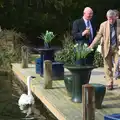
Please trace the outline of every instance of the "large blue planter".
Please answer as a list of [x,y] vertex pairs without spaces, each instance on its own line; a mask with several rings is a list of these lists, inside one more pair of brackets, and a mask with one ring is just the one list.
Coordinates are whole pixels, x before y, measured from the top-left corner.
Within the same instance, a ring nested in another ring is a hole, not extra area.
[[41,66],[43,65],[43,60],[42,62],[41,58],[37,58],[35,62],[36,64],[36,74],[38,74],[42,75],[43,74],[43,70]]
[[52,71],[53,75],[52,73],[52,79],[55,80],[63,80],[64,78],[64,70],[63,63],[57,62],[53,62],[52,65]]
[[36,73],[43,77],[44,71],[44,62],[45,60],[49,60],[52,61],[52,70],[53,76],[52,76],[54,80],[56,79],[60,79],[58,80],[62,79],[63,81],[64,77],[64,69],[63,64],[55,61],[54,58],[54,52],[57,50],[59,50],[59,48],[53,48],[55,47],[51,48],[49,44],[50,43],[44,43],[44,48],[38,48],[37,51],[40,52],[41,57],[38,59],[36,59]]
[[[52,79],[55,80],[63,80],[64,78],[64,70],[63,63],[57,62],[52,62],[52,71],[53,75],[52,73]],[[36,61],[36,74],[40,74],[40,76],[43,76],[43,60],[41,58],[37,58]]]
[[44,52],[43,59],[44,60],[51,60],[53,63],[54,59],[54,52],[52,50]]
[[44,60],[51,60],[53,63],[54,59],[54,54],[53,50],[48,51],[44,52],[44,55],[42,51],[41,56],[41,57],[37,59],[36,60],[36,73],[39,74],[41,74],[39,75],[43,77],[43,70],[44,64],[43,66]]
[[104,120],[120,120],[120,113],[118,114],[106,115],[104,116]]

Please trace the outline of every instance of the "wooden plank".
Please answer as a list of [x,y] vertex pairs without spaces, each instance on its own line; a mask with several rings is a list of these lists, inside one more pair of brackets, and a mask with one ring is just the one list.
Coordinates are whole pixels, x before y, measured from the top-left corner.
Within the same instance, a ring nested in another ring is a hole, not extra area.
[[[21,64],[12,64],[12,69],[16,76],[26,84],[26,79],[28,75],[32,75],[36,76],[36,80],[32,81],[32,85],[31,85],[33,93],[37,96],[50,111],[55,115],[57,119],[62,120],[73,120],[74,117],[74,120],[82,120],[82,112],[83,114],[82,108],[82,104],[78,103],[74,103],[72,102],[70,97],[67,94],[66,88],[65,87],[64,82],[63,80],[53,81],[53,89],[44,89],[43,87],[44,83],[44,79],[39,75],[35,73],[35,69],[34,66],[29,65],[29,68],[22,69],[20,65]],[[118,113],[120,110],[120,105],[119,107],[120,101],[120,96],[116,95],[112,93],[107,92],[105,98],[103,102],[103,109],[97,110],[96,108],[95,116],[95,120],[103,120],[105,114],[109,114]]]
[[[75,120],[79,120],[80,118],[82,119],[80,115],[80,107],[79,110],[76,110],[76,106],[74,110],[74,107],[69,106],[68,100],[66,99],[67,98],[62,96],[64,95],[60,92],[58,91],[62,88],[61,87],[63,88],[63,85],[59,86],[55,86],[57,85],[55,83],[59,82],[60,84],[60,81],[54,81],[53,83],[53,87],[55,87],[51,90],[52,89],[46,90],[44,90],[43,87],[43,82],[44,84],[43,80],[39,81],[37,77],[37,82],[41,84],[34,84],[34,81],[31,82],[35,85],[32,85],[32,90],[39,99],[40,97],[40,99],[56,117],[60,120],[66,120],[70,118],[70,120],[72,120],[74,116]],[[15,69],[14,65],[13,67],[13,71],[17,74],[16,75],[20,77],[20,79],[24,80],[22,81],[26,83],[26,82],[25,78],[26,79],[24,69],[17,71],[19,70]],[[70,114],[70,112],[75,113],[73,116]],[[20,74],[20,72],[24,73],[24,74]],[[73,104],[71,101],[69,102]],[[68,118],[65,117],[68,116]],[[64,90],[65,92],[65,87]],[[32,73],[31,75],[33,75]],[[63,82],[62,80],[61,82]]]

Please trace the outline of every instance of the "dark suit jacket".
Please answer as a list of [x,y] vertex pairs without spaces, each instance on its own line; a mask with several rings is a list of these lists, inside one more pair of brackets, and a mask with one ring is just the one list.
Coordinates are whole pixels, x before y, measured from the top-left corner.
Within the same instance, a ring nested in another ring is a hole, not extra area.
[[[85,37],[87,36],[82,36],[82,32],[86,29],[86,26],[84,21],[82,17],[81,19],[78,19],[73,22],[72,33],[72,35],[75,41],[85,43],[89,44],[88,43],[88,40],[89,42],[88,38]],[[93,40],[96,34],[96,28],[95,24],[91,21],[91,23],[93,30]]]

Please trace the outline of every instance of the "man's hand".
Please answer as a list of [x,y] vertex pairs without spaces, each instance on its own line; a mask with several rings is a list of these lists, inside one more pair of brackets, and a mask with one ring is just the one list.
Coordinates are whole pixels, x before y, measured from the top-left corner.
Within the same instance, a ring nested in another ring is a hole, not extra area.
[[88,29],[87,29],[82,32],[82,36],[89,35],[90,34],[90,30]]
[[91,45],[87,47],[90,49],[93,49],[92,45]]

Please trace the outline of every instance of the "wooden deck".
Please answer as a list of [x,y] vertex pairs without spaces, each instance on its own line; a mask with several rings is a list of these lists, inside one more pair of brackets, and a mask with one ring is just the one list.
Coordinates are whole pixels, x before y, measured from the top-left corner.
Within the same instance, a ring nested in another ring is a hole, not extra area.
[[[28,75],[32,75],[36,76],[36,79],[32,81],[32,83],[31,87],[33,92],[43,103],[56,117],[57,119],[62,120],[82,120],[82,103],[75,103],[71,102],[71,98],[69,97],[68,96],[65,88],[64,81],[62,80],[53,81],[53,89],[43,89],[44,79],[39,76],[39,75],[35,73],[35,69],[34,65],[29,65],[29,68],[23,69],[21,68],[20,64],[14,64],[16,63],[12,64],[12,69],[15,75],[26,84],[26,79]],[[104,115],[109,114],[120,113],[120,95],[115,93],[116,92],[107,92],[103,103],[103,108],[99,110],[96,109],[96,111],[95,116],[96,120],[104,120]],[[94,75],[97,79],[97,75],[95,76],[93,72],[92,79],[93,79]],[[100,79],[99,76],[98,78]],[[93,82],[95,82],[94,80]]]

